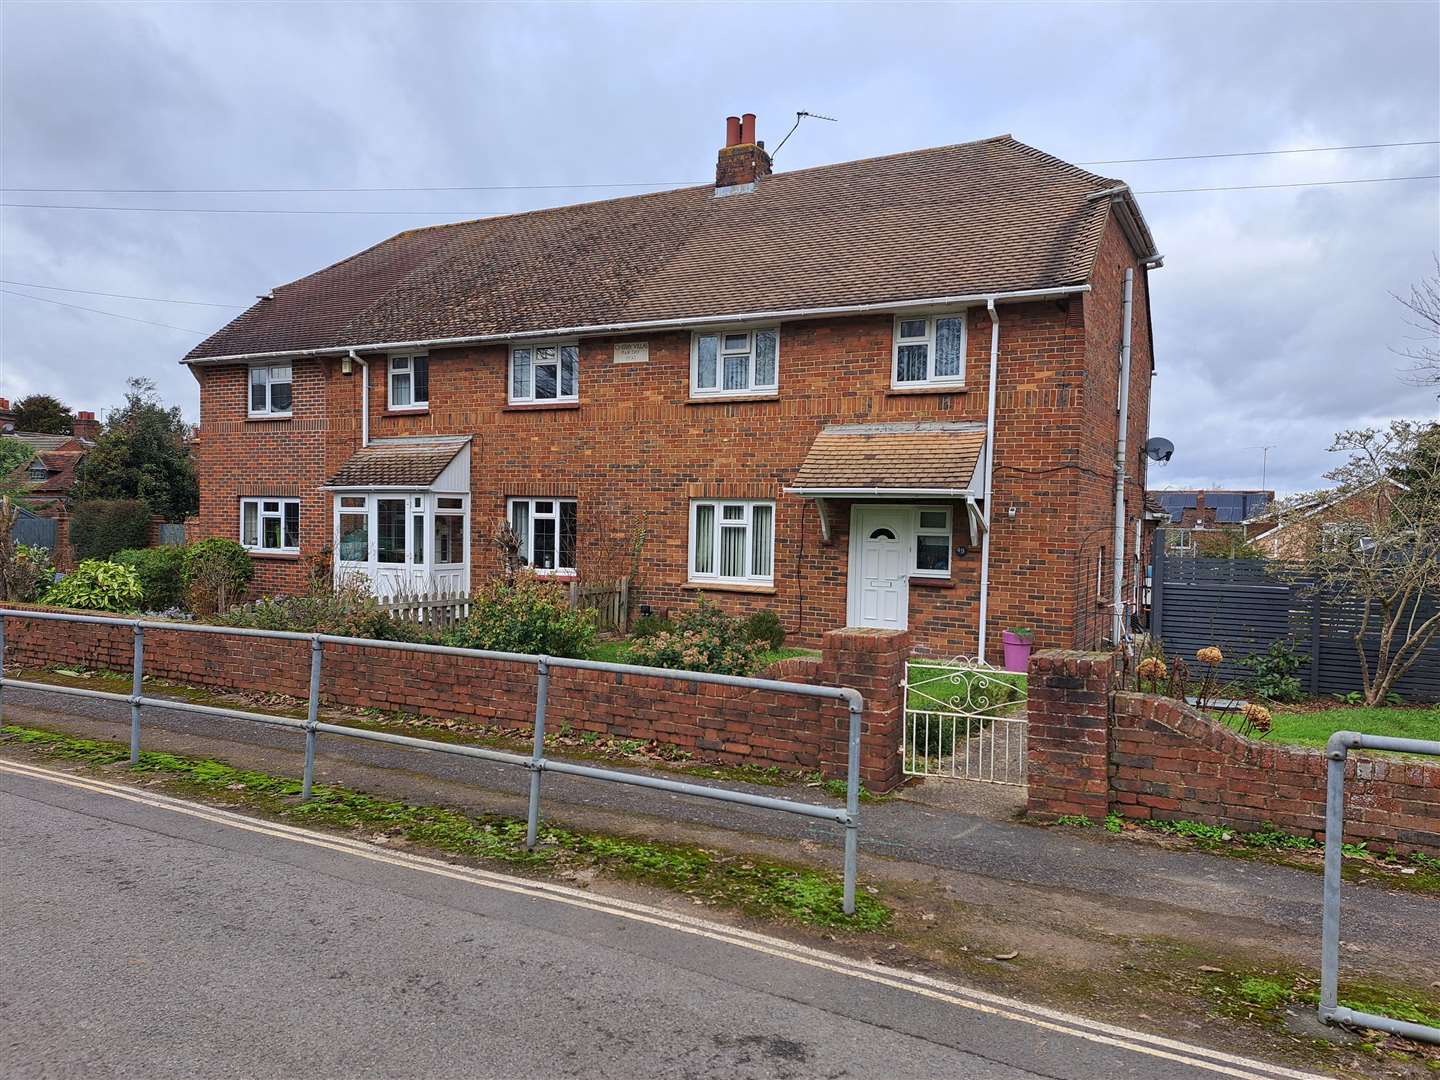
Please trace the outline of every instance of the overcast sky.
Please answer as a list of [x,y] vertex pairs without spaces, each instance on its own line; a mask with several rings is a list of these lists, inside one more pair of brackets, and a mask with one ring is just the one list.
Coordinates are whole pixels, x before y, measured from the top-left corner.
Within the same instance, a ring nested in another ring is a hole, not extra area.
[[[1071,161],[1440,139],[1440,4],[1412,3],[865,6],[795,5],[39,4],[4,2],[0,169],[3,202],[176,208],[423,210],[415,215],[196,214],[7,207],[0,211],[0,273],[2,288],[208,334],[258,295],[411,226],[645,190],[562,185],[641,183],[665,186],[710,181],[727,113],[757,112],[760,137],[774,148],[800,108],[840,118],[836,124],[808,120],[775,162],[785,170],[1007,133]],[[1332,432],[1402,416],[1434,418],[1437,394],[1406,384],[1392,349],[1411,335],[1392,296],[1426,274],[1440,241],[1440,181],[1414,180],[1349,186],[1139,196],[1167,265],[1152,275],[1157,364],[1151,431],[1177,443],[1174,462],[1152,472],[1152,486],[1259,485],[1262,445],[1270,443],[1268,482],[1284,491],[1319,486]],[[114,408],[130,375],[148,376],[195,418],[197,385],[176,361],[201,335],[106,316],[0,294],[0,397],[50,391],[75,408]],[[1093,167],[1145,190],[1440,173],[1440,147],[1421,147]],[[555,188],[514,191],[174,194],[18,190],[542,185]],[[186,306],[44,290],[35,285],[236,305]]]

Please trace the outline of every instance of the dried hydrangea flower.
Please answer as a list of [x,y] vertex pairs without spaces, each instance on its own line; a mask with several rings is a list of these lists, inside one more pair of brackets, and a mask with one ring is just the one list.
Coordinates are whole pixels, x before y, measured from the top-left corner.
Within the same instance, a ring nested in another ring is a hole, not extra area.
[[1163,679],[1167,677],[1168,671],[1164,662],[1160,658],[1151,656],[1141,660],[1137,668],[1137,673],[1140,677],[1153,680]]
[[1200,662],[1209,665],[1217,665],[1221,663],[1224,658],[1220,648],[1213,646],[1208,646],[1198,650],[1196,654],[1196,659]]

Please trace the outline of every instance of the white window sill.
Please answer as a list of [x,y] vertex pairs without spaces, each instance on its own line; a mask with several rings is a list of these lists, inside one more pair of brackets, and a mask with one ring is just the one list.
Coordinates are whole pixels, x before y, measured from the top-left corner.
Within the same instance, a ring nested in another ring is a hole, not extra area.
[[721,392],[705,391],[693,392],[686,403],[693,405],[711,403],[769,401],[780,400],[778,388]]
[[420,412],[425,412],[429,410],[429,402],[423,402],[409,405],[393,405],[387,404],[387,412],[397,413]]
[[695,580],[691,579],[680,586],[683,590],[746,593],[769,595],[776,592],[773,582],[724,580]]
[[966,384],[962,381],[954,382],[937,382],[893,384],[889,393],[898,394],[952,393],[967,390]]
[[247,420],[287,420],[293,417],[293,412],[282,412],[252,413],[247,414]]
[[271,549],[256,547],[245,547],[246,552],[253,557],[284,559],[298,559],[301,554],[298,548]]

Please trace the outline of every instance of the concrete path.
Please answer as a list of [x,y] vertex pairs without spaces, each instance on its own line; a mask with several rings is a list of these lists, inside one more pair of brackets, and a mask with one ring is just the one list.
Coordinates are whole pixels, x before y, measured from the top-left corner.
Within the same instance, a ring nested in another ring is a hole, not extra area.
[[30,765],[0,761],[0,824],[5,840],[0,912],[5,974],[0,981],[0,1075],[142,1077],[682,1077],[686,1078],[945,1077],[950,1080],[1291,1078],[1302,1074],[1013,1002],[635,903],[432,861]]

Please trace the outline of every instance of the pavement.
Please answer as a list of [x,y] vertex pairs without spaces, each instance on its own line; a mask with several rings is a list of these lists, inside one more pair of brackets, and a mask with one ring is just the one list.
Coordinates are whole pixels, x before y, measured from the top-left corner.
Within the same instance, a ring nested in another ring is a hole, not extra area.
[[3,968],[0,972],[0,1074],[9,1077],[675,1077],[679,1078],[944,1077],[948,1080],[1300,1078],[1302,1073],[1094,1022],[635,902],[443,863],[28,764],[0,760],[0,827],[5,837],[0,892]]
[[[1102,830],[1046,829],[904,797],[861,805],[860,851],[907,865],[907,873],[934,871],[1036,887],[1101,905],[1208,927],[1259,942],[1288,938],[1307,953],[1318,950],[1322,901],[1320,875],[1269,863],[1106,841]],[[750,838],[806,841],[838,852],[842,832],[837,826],[801,817],[580,778],[546,774],[542,816],[575,827],[606,828],[609,820],[716,835],[715,843]],[[395,796],[523,816],[529,773],[511,766],[323,735],[318,742],[317,780]],[[300,776],[302,741],[296,733],[262,725],[146,706],[143,715],[142,745],[182,754],[217,757],[233,764]],[[1435,898],[1376,887],[1347,891],[1343,931],[1377,962],[1412,967],[1417,956],[1440,955],[1440,902]],[[7,688],[4,693],[4,722],[63,731],[85,737],[128,740],[128,706],[118,703]],[[725,781],[724,786],[813,801],[827,801],[818,789],[783,789]],[[876,863],[862,859],[861,874]]]

